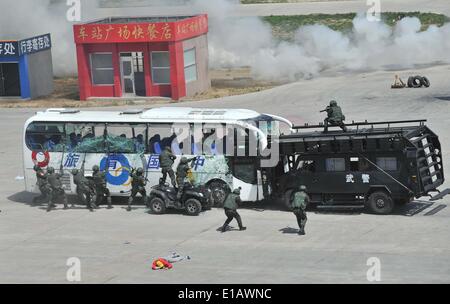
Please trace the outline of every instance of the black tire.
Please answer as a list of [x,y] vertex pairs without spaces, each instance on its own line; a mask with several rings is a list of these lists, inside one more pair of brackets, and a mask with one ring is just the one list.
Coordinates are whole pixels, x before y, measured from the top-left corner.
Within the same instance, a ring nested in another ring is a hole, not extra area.
[[412,83],[412,87],[414,88],[418,88],[422,87],[422,77],[418,76],[414,76],[416,77],[413,77]]
[[424,76],[425,77],[421,77],[421,84],[424,86],[428,88],[430,86],[430,82],[428,78]]
[[413,81],[414,77],[411,76],[408,78],[407,85],[410,89],[411,88],[413,87]]
[[214,181],[208,186],[211,191],[211,205],[215,207],[223,207],[223,204],[228,194],[231,192],[229,188],[224,182],[218,181]]
[[149,203],[150,209],[153,214],[164,214],[166,211],[166,207],[165,203],[161,198],[157,197],[150,197],[149,199]]
[[386,192],[380,191],[374,191],[369,197],[367,201],[367,206],[372,213],[374,214],[385,215],[389,214],[393,211],[394,207],[394,203],[391,197]]
[[184,205],[185,205],[185,209],[187,214],[191,216],[198,216],[202,210],[202,206],[200,202],[196,199],[192,198],[186,201]]

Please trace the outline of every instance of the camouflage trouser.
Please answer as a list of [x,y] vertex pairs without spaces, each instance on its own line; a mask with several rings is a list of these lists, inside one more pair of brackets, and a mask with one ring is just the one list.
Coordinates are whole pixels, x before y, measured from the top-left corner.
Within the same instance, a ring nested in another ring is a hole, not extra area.
[[162,168],[162,172],[163,176],[162,177],[161,184],[165,184],[167,177],[167,175],[169,175],[173,187],[176,187],[175,179],[175,175],[173,169],[171,168]]
[[227,220],[225,222],[223,226],[223,230],[225,230],[228,225],[230,224],[233,219],[237,219],[236,220],[238,223],[239,228],[242,228],[243,226],[241,218],[239,214],[236,210],[225,208],[225,215],[227,216]]
[[68,203],[67,196],[63,188],[52,188],[51,200],[48,203],[47,211],[50,211],[52,207],[53,207],[55,203],[59,203],[62,202],[64,206],[65,209],[68,208]]
[[92,190],[86,187],[77,187],[77,189],[76,190],[78,199],[82,202],[82,204],[86,205],[87,208],[92,209],[96,208],[97,207],[94,201],[94,196],[95,196]]
[[325,127],[324,132],[327,132],[329,126],[339,126],[345,133],[347,130],[347,129],[342,120],[336,120],[328,118],[327,117],[324,121],[324,125]]
[[185,183],[185,178],[182,178],[178,177],[177,180],[178,189],[177,196],[177,200],[181,200],[183,194]]
[[102,185],[103,186],[97,186],[96,189],[96,195],[95,204],[98,206],[102,203],[104,198],[106,197],[108,208],[112,208],[112,202],[110,192],[108,188],[106,186]]
[[307,221],[307,217],[306,213],[303,209],[299,208],[296,209],[295,208],[293,212],[297,219],[297,221],[300,231],[304,231],[305,226]]
[[139,187],[135,188],[132,188],[131,192],[131,196],[129,197],[128,204],[128,209],[132,208],[131,207],[131,205],[137,195],[137,194],[141,194],[144,200],[144,204],[147,205],[147,196],[145,187]]
[[41,194],[39,197],[35,197],[32,202],[47,203],[52,201],[52,190],[50,186],[43,186],[39,187]]

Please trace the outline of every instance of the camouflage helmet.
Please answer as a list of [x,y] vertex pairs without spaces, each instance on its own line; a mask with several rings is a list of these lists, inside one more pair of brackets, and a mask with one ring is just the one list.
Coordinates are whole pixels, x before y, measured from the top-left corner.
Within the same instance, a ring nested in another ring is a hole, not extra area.
[[42,170],[42,168],[37,165],[36,164],[33,168],[33,170],[37,172]]
[[53,174],[55,171],[56,170],[52,167],[48,167],[47,170],[48,173]]
[[186,157],[182,157],[180,161],[180,163],[184,164],[188,163],[188,159]]
[[171,151],[171,146],[169,145],[167,145],[164,149],[168,151]]
[[136,172],[138,175],[142,175],[144,172],[143,168],[138,168],[136,171]]
[[330,102],[330,106],[337,106],[337,101],[335,100],[331,100]]
[[299,188],[301,191],[305,191],[305,193],[307,189],[305,185],[300,185]]
[[98,172],[100,169],[98,165],[94,165],[92,168],[92,169],[94,172]]
[[234,195],[235,194],[240,195],[241,193],[241,188],[240,187],[233,190]]
[[78,169],[74,169],[71,171],[73,175],[77,175],[79,172],[79,170]]

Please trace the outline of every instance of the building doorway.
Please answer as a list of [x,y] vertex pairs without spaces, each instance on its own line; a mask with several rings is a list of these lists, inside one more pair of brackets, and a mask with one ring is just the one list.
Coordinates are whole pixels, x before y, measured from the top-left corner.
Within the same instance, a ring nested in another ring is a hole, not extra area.
[[146,96],[145,82],[144,71],[144,65],[143,52],[128,52],[126,53],[120,53],[121,82],[122,86],[122,90],[123,96]]
[[20,97],[21,95],[19,67],[18,63],[0,63],[0,97]]

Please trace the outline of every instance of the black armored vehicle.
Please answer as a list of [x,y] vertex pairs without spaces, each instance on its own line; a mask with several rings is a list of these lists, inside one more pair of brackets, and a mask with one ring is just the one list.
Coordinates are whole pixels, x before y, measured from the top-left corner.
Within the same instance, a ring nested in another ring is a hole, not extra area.
[[186,183],[184,187],[183,194],[181,200],[181,204],[177,204],[177,189],[169,186],[169,184],[153,186],[148,198],[148,206],[153,214],[164,214],[168,208],[174,209],[183,210],[189,215],[194,216],[199,215],[201,211],[211,209],[212,200],[211,197],[211,192],[208,188],[201,186],[194,186],[190,183]]
[[323,132],[323,124],[294,127],[297,131],[279,138],[281,161],[275,169],[274,189],[288,206],[292,191],[300,185],[305,185],[313,203],[319,208],[335,209],[354,208],[366,208],[376,214],[388,214],[392,212],[395,203],[405,204],[415,198],[436,194],[432,199],[438,199],[449,193],[449,188],[441,193],[437,188],[444,183],[444,175],[441,146],[437,135],[425,125],[426,120],[412,120],[408,121],[374,122],[362,122],[346,124],[347,132],[339,131]]

